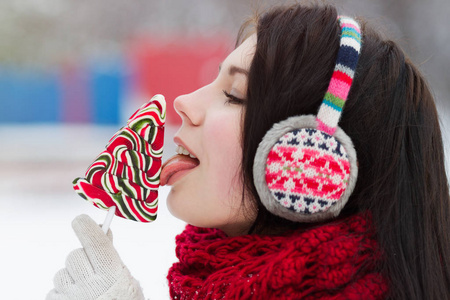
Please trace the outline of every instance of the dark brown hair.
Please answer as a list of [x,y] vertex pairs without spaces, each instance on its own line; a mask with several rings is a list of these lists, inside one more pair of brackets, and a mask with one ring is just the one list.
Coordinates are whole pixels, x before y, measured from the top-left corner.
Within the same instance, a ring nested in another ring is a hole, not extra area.
[[[448,182],[445,171],[443,147],[438,117],[433,97],[422,75],[394,42],[384,39],[361,20],[363,46],[354,81],[339,125],[352,139],[358,156],[359,174],[355,190],[338,219],[368,210],[372,216],[380,245],[385,253],[386,259],[380,269],[390,280],[391,299],[450,299],[450,202]],[[256,23],[257,42],[255,54],[249,72],[247,99],[243,130],[243,171],[244,183],[253,196],[259,212],[251,232],[264,233],[275,227],[281,231],[307,226],[318,226],[294,223],[272,215],[261,204],[253,183],[253,161],[258,144],[273,124],[294,115],[316,114],[329,83],[333,70],[339,45],[340,31],[334,6],[313,4],[308,6],[298,5],[274,8],[260,17]]]

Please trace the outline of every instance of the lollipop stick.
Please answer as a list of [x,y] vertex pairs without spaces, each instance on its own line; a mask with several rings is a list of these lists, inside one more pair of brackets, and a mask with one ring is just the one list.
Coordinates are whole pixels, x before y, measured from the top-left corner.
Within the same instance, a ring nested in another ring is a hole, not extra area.
[[112,221],[113,217],[114,216],[116,207],[114,206],[112,206],[108,211],[108,213],[102,226],[102,229],[105,234],[106,234],[109,228]]

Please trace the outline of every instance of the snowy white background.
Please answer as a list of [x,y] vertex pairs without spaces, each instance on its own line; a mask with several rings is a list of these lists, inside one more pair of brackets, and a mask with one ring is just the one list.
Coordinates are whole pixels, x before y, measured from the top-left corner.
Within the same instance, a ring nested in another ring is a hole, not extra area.
[[[102,223],[107,213],[88,204],[72,190],[71,182],[76,177],[83,176],[86,168],[104,148],[105,144],[118,128],[114,127],[68,126],[28,125],[30,126],[0,126],[0,265],[1,287],[0,298],[5,300],[44,299],[46,294],[53,286],[52,280],[55,273],[64,266],[66,256],[70,251],[81,247],[71,227],[71,221],[79,214],[89,214],[97,223]],[[175,236],[183,230],[185,224],[171,216],[166,207],[165,199],[170,189],[163,187],[160,191],[160,203],[157,221],[149,224],[138,223],[115,217],[111,226],[114,236],[114,243],[121,257],[132,273],[140,282],[146,297],[152,299],[169,299],[166,277],[169,267],[175,260]],[[168,128],[166,136],[166,149],[164,157],[174,155],[174,148],[171,139],[174,129]]]

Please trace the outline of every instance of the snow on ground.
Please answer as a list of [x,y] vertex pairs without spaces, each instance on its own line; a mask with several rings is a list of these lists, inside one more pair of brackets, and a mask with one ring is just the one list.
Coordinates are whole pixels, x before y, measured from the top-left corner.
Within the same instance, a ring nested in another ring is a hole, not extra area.
[[[52,281],[55,273],[64,266],[66,256],[70,251],[81,247],[71,228],[71,221],[79,214],[89,214],[97,223],[102,223],[107,213],[92,206],[86,202],[73,191],[71,183],[73,179],[84,175],[85,170],[102,150],[109,139],[117,131],[117,127],[69,126],[26,125],[28,126],[0,126],[0,273],[2,285],[1,298],[10,300],[35,299],[44,299],[47,293],[53,286]],[[147,298],[156,299],[168,299],[169,295],[166,279],[168,269],[175,260],[175,236],[183,230],[185,224],[171,216],[166,207],[165,202],[169,189],[164,187],[160,189],[160,201],[158,218],[154,223],[142,224],[114,217],[111,227],[114,235],[114,243],[121,257],[135,278],[139,280]],[[174,130],[167,127],[165,158],[174,154],[174,148],[171,141]]]

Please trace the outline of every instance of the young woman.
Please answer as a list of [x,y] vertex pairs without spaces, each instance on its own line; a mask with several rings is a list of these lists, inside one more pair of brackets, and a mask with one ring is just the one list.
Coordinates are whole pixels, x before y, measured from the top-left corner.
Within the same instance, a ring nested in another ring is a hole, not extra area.
[[[257,19],[254,33],[248,25],[243,26],[236,49],[220,64],[218,77],[210,84],[190,94],[178,97],[174,105],[183,122],[174,139],[181,153],[165,163],[160,182],[172,186],[167,202],[171,213],[189,224],[177,238],[177,255],[180,261],[171,267],[168,277],[172,299],[450,299],[450,200],[439,121],[433,97],[422,75],[394,42],[384,39],[362,21],[338,16],[335,8],[328,5],[294,6],[273,8]],[[121,261],[110,240],[89,217],[81,216],[74,219],[73,226],[84,248],[69,255],[65,268],[55,275],[55,287],[46,299],[145,299],[138,285]]]

